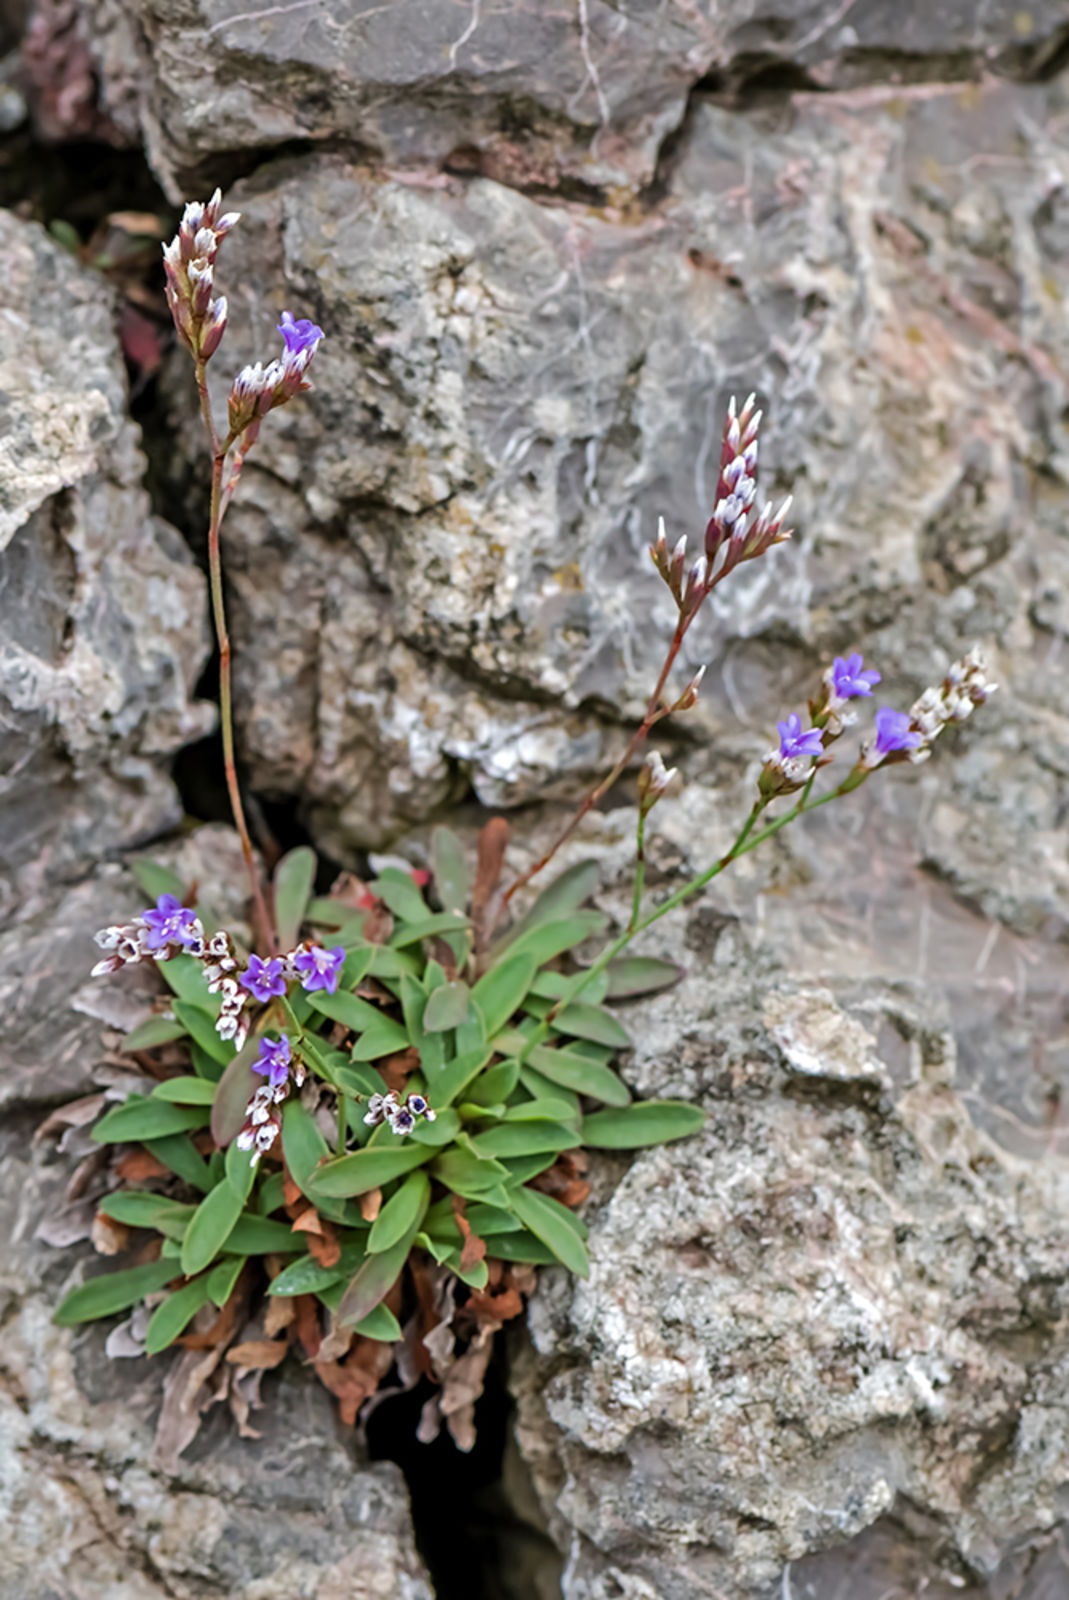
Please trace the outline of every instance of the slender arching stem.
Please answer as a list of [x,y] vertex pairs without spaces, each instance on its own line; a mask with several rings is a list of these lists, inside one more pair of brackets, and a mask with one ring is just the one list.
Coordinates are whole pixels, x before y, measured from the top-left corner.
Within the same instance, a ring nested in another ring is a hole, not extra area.
[[226,783],[235,824],[240,840],[252,894],[255,920],[259,925],[261,935],[273,951],[276,943],[274,925],[267,908],[244,812],[236,769],[231,692],[231,647],[226,618],[221,561],[220,532],[223,513],[223,476],[228,452],[233,441],[230,436],[221,441],[214,424],[203,362],[196,362],[196,373],[201,409],[213,454],[208,542],[210,592],[214,625],[220,656],[220,721]]
[[631,915],[628,925],[628,932],[633,933],[638,924],[645,876],[645,840],[646,812],[640,804],[637,820],[635,874]]

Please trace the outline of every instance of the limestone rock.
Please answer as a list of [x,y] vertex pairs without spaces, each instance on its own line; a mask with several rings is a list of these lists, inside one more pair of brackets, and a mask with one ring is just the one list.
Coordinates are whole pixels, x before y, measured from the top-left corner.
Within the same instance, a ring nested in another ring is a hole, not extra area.
[[165,764],[178,747],[211,727],[211,708],[192,702],[193,689],[208,650],[204,582],[176,531],[149,511],[136,428],[127,420],[124,373],[112,322],[111,296],[100,277],[79,265],[38,227],[0,214],[0,381],[7,421],[0,448],[0,712],[4,726],[0,762],[0,905],[31,891],[44,872],[61,873],[174,824],[181,812]]
[[334,5],[236,6],[228,0],[87,0],[106,110],[122,128],[140,119],[157,170],[173,191],[238,153],[253,157],[284,143],[342,140],[389,166],[475,170],[534,191],[632,191],[653,183],[666,141],[683,123],[690,91],[702,84],[727,96],[777,83],[777,73],[822,88],[914,79],[971,79],[987,73],[1036,74],[1056,60],[1065,17],[1057,0],[1040,0],[1025,11],[1013,0],[978,8],[967,0],[938,5],[834,0],[727,0],[714,8],[640,0],[576,0],[575,6],[490,6],[477,0],[454,6],[407,0],[376,8],[346,0]]
[[[805,698],[832,654],[860,646],[882,671],[881,700],[905,705],[974,639],[995,646],[1002,691],[985,711],[984,732],[953,735],[957,755],[918,812],[921,852],[957,890],[1026,931],[1065,926],[1069,881],[1061,843],[1069,731],[1056,671],[1066,578],[1063,290],[1069,286],[1059,215],[1068,168],[1064,86],[989,83],[973,91],[799,95],[778,115],[696,102],[658,204],[644,214],[543,205],[495,182],[446,178],[424,187],[328,156],[268,166],[230,197],[246,213],[219,260],[234,306],[216,389],[239,361],[269,355],[283,304],[312,313],[327,330],[310,397],[271,418],[227,522],[242,739],[256,788],[299,797],[317,838],[342,860],[357,846],[382,845],[471,787],[483,803],[505,806],[579,789],[616,753],[656,676],[673,613],[644,552],[662,513],[671,534],[700,537],[712,489],[718,428],[728,396],[755,388],[765,406],[762,496],[795,492],[796,541],[726,582],[685,644],[677,679],[709,663],[700,704],[677,729],[686,777],[719,781],[765,753],[776,718]],[[175,413],[188,417],[188,372],[176,379]]]

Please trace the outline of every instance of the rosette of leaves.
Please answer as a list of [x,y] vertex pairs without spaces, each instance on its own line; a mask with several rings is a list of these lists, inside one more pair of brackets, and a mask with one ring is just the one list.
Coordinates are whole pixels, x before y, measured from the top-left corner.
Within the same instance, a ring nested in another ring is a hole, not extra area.
[[[576,1153],[588,1148],[632,1149],[690,1135],[702,1125],[698,1108],[675,1101],[635,1103],[611,1062],[631,1041],[611,1003],[664,988],[680,976],[676,965],[649,957],[621,956],[594,978],[579,1000],[557,1006],[581,948],[605,933],[608,918],[587,905],[599,872],[593,861],[569,867],[501,934],[484,935],[501,868],[501,826],[483,834],[474,874],[455,834],[435,831],[431,876],[387,866],[373,882],[316,899],[314,853],[302,847],[281,860],[272,885],[280,948],[290,948],[302,934],[347,951],[336,993],[291,991],[267,1006],[241,1052],[214,1031],[219,999],[208,993],[198,963],[183,953],[159,964],[171,1003],[128,1035],[124,1045],[144,1070],[146,1087],[103,1115],[92,1134],[102,1144],[140,1146],[142,1181],[107,1195],[99,1211],[133,1233],[138,1264],[91,1278],[68,1295],[55,1315],[61,1325],[112,1315],[149,1300],[145,1349],[155,1354],[182,1337],[201,1308],[298,1296],[314,1302],[319,1333],[395,1342],[419,1298],[411,1270],[429,1264],[452,1275],[450,1304],[459,1308],[512,1268],[559,1264],[580,1275],[588,1273],[587,1230],[573,1206],[587,1186],[575,1183]],[[234,1141],[258,1080],[249,1069],[265,1026],[285,1031],[308,1076],[282,1106],[282,1138],[258,1165]],[[389,1092],[424,1095],[437,1115],[400,1138],[385,1121],[373,1127],[364,1120],[369,1099]],[[135,870],[146,894],[182,893],[185,886],[156,863],[141,861]]]

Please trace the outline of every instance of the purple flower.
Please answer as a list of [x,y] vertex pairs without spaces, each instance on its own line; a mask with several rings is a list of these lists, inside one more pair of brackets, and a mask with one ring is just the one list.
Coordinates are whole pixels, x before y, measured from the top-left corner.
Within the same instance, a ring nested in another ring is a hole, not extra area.
[[264,1002],[275,996],[283,996],[286,991],[286,983],[283,974],[283,962],[277,958],[265,961],[253,953],[249,959],[248,969],[239,979],[240,985],[250,992],[257,1001]]
[[777,726],[780,737],[780,757],[785,760],[820,756],[823,751],[823,739],[821,730],[817,728],[803,729],[801,719],[797,713],[791,713],[785,721],[778,722]]
[[314,946],[306,950],[299,951],[294,958],[294,966],[302,976],[302,987],[307,992],[325,990],[332,995],[336,991],[339,977],[346,953],[340,945],[329,950]]
[[392,1132],[398,1136],[404,1136],[410,1133],[414,1127],[415,1119],[412,1113],[406,1109],[400,1109],[390,1120]]
[[876,738],[871,747],[871,754],[878,762],[893,752],[914,750],[923,743],[923,734],[912,728],[910,716],[906,713],[899,713],[889,707],[881,707],[875,715]]
[[323,330],[308,319],[295,320],[290,312],[284,311],[277,327],[283,337],[286,347],[284,359],[288,357],[301,356],[308,352],[306,359],[310,359],[320,340],[324,337]]
[[859,653],[855,653],[847,658],[836,657],[830,673],[831,687],[836,698],[842,700],[863,696],[871,696],[873,686],[881,681],[881,674],[873,669],[863,670],[863,656]]
[[197,939],[197,919],[195,911],[182,905],[175,895],[167,893],[159,897],[156,908],[147,910],[141,916],[149,930],[146,941],[147,948],[155,950],[176,942],[186,946]]
[[251,1063],[251,1070],[266,1077],[271,1088],[278,1088],[287,1082],[291,1058],[290,1042],[287,1035],[283,1034],[276,1042],[266,1038],[261,1040],[258,1059]]

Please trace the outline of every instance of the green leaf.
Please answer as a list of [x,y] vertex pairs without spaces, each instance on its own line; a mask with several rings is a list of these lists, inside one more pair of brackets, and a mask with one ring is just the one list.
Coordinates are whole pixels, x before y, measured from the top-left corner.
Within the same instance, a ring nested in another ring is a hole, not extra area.
[[142,1050],[149,1050],[184,1036],[187,1031],[181,1021],[172,1016],[157,1014],[150,1017],[125,1035],[123,1042],[123,1050],[131,1053]]
[[[388,1018],[382,1009],[353,994],[340,991],[332,996],[324,991],[316,991],[309,994],[309,1000],[314,1010],[334,1021],[340,1022],[355,1033],[388,1025],[403,1033],[399,1025]],[[405,1045],[409,1042],[406,1036]]]
[[180,1336],[193,1317],[210,1299],[210,1277],[202,1277],[185,1285],[168,1296],[155,1310],[148,1324],[145,1339],[145,1350],[148,1355],[158,1354]]
[[54,1313],[52,1320],[57,1326],[69,1326],[124,1311],[138,1303],[148,1294],[155,1292],[179,1275],[177,1263],[172,1259],[162,1259],[151,1263],[95,1277],[70,1292]]
[[499,1157],[516,1157],[577,1148],[580,1143],[580,1138],[575,1128],[548,1121],[530,1121],[526,1122],[503,1123],[471,1138],[471,1146],[480,1156]]
[[170,988],[180,999],[185,1000],[207,1012],[213,1017],[217,1016],[221,1005],[221,996],[209,993],[203,974],[202,964],[187,954],[181,952],[173,957],[158,964],[158,969]]
[[468,1099],[478,1105],[488,1106],[507,1101],[514,1090],[519,1078],[520,1068],[517,1060],[506,1060],[491,1067],[478,1078],[468,1092]]
[[177,1077],[160,1082],[152,1091],[151,1098],[181,1105],[189,1105],[210,1106],[216,1091],[216,1085],[199,1077]]
[[540,1073],[554,1083],[610,1105],[623,1106],[630,1103],[629,1091],[616,1074],[607,1067],[577,1052],[557,1049],[546,1046],[535,1046],[529,1053],[530,1064]]
[[288,1297],[306,1293],[318,1293],[336,1283],[341,1284],[349,1280],[365,1259],[365,1239],[343,1244],[340,1257],[333,1267],[324,1267],[309,1254],[291,1263],[271,1283],[268,1293],[273,1296]]
[[672,986],[683,977],[685,969],[673,962],[654,957],[627,955],[616,958],[608,964],[606,971],[608,979],[607,996],[616,999],[653,993]]
[[521,1005],[537,969],[536,958],[528,953],[509,957],[483,975],[474,986],[472,997],[483,1015],[487,1038],[491,1038],[503,1028]]
[[154,1230],[173,1238],[182,1238],[195,1208],[147,1191],[119,1190],[100,1201],[99,1209],[103,1214],[129,1226]]
[[162,1138],[143,1141],[145,1149],[171,1171],[182,1178],[193,1187],[206,1191],[213,1185],[208,1166],[195,1149],[187,1134],[176,1134]]
[[255,1090],[264,1080],[251,1071],[250,1063],[259,1054],[260,1036],[253,1034],[246,1041],[240,1052],[230,1061],[217,1085],[211,1112],[211,1129],[213,1140],[218,1147],[225,1148],[237,1135],[243,1125],[248,1104]]
[[428,918],[430,914],[422,893],[409,872],[396,868],[384,868],[370,888],[387,906],[394,915],[409,922],[419,922]]
[[476,1235],[482,1237],[488,1233],[504,1233],[520,1230],[522,1226],[516,1217],[503,1208],[481,1203],[475,1203],[467,1207],[466,1212],[467,1221]]
[[431,838],[431,855],[434,886],[438,899],[444,910],[463,913],[467,910],[471,891],[471,877],[465,852],[457,835],[447,828],[440,825],[433,830]]
[[194,1040],[190,1039],[189,1044],[191,1063],[196,1075],[213,1085],[219,1082],[223,1074],[224,1069],[220,1063],[208,1055]]
[[182,1242],[181,1262],[183,1272],[187,1277],[199,1273],[212,1262],[230,1236],[243,1209],[243,1200],[225,1177],[201,1202],[190,1221]]
[[430,1200],[430,1182],[425,1172],[417,1170],[410,1174],[382,1208],[371,1228],[367,1247],[369,1252],[378,1253],[390,1249],[405,1235],[419,1230]]
[[[553,1001],[561,999],[574,988],[574,977],[556,970],[542,970],[537,974],[526,1003],[529,1007],[532,997]],[[608,978],[605,972],[601,972],[588,983],[582,990],[583,999],[588,1003],[597,1004],[601,1002],[608,990]]]
[[444,1110],[437,1112],[434,1122],[418,1120],[409,1137],[422,1145],[434,1148],[438,1148],[451,1142],[460,1130],[460,1119],[456,1111],[447,1106]]
[[130,872],[145,895],[155,903],[162,894],[172,894],[182,900],[185,890],[185,885],[175,872],[146,856],[133,858],[129,863]]
[[425,1042],[422,1027],[422,1019],[427,1000],[427,993],[420,981],[410,974],[404,974],[400,981],[400,995],[405,1028],[409,1041],[421,1050]]
[[283,1205],[284,1201],[284,1173],[276,1172],[264,1179],[259,1188],[257,1199],[257,1209],[259,1214],[266,1217]]
[[505,1120],[509,1122],[520,1122],[545,1120],[568,1123],[575,1121],[577,1108],[568,1100],[552,1097],[534,1099],[509,1107],[505,1113]]
[[683,1101],[664,1100],[639,1102],[624,1109],[595,1113],[585,1118],[583,1124],[583,1144],[594,1148],[619,1149],[641,1148],[689,1136],[701,1131],[706,1116],[700,1108]]
[[551,1026],[557,1032],[602,1044],[616,1049],[629,1048],[632,1042],[630,1036],[615,1016],[603,1008],[581,1002],[574,1002],[564,1006],[553,1019]]
[[426,916],[417,922],[406,922],[399,926],[390,939],[390,947],[400,949],[434,936],[443,937],[448,934],[463,933],[471,926],[468,919],[449,912]]
[[250,1194],[256,1178],[257,1167],[252,1158],[253,1152],[240,1149],[236,1142],[230,1145],[225,1154],[225,1174],[226,1180],[244,1205]]
[[311,896],[317,868],[316,852],[306,846],[300,846],[285,854],[278,863],[274,874],[274,901],[280,949],[287,952],[296,945],[299,933]]
[[208,1276],[207,1284],[209,1298],[220,1310],[230,1298],[247,1258],[239,1256],[225,1258],[212,1269]]
[[509,1206],[529,1230],[551,1250],[557,1258],[576,1275],[584,1278],[589,1275],[589,1259],[585,1245],[576,1228],[576,1219],[568,1209],[550,1197],[528,1188],[521,1186],[508,1190]]
[[509,1185],[527,1183],[530,1179],[545,1171],[555,1163],[557,1156],[555,1152],[528,1156],[503,1158],[502,1164],[507,1168]]
[[374,946],[372,950],[371,964],[368,973],[384,982],[398,978],[406,972],[418,975],[420,968],[419,958],[404,951],[384,946]]
[[[348,951],[339,976],[338,987],[343,992],[353,992],[369,973],[372,963],[374,951],[372,946],[364,945]],[[307,995],[302,992],[298,995],[294,994],[294,999],[299,998],[306,1003],[310,1012],[311,1004]]]
[[395,1342],[402,1337],[402,1328],[397,1319],[387,1306],[380,1303],[353,1327],[353,1332],[360,1336],[387,1343]]
[[367,915],[367,911],[348,905],[338,897],[314,897],[306,908],[305,919],[313,923],[335,929],[346,927],[352,924],[362,924]]
[[431,1174],[448,1188],[466,1198],[486,1199],[489,1191],[497,1188],[508,1175],[508,1169],[495,1159],[483,1158],[459,1148],[453,1148],[436,1157],[430,1169]]
[[107,1113],[92,1130],[92,1138],[103,1143],[154,1139],[204,1126],[207,1121],[207,1113],[202,1107],[173,1105],[161,1100],[131,1094],[125,1102]]
[[300,1234],[294,1234],[290,1224],[244,1212],[238,1219],[227,1241],[227,1251],[250,1255],[289,1252],[305,1252],[307,1247]]
[[484,1045],[457,1055],[454,1059],[432,1073],[427,1072],[427,1094],[433,1108],[440,1113],[457,1097],[478,1074],[486,1064],[491,1054],[490,1046]]
[[392,1289],[405,1264],[418,1227],[411,1227],[390,1249],[369,1256],[358,1270],[340,1298],[336,1313],[338,1325],[347,1326],[359,1323],[375,1309]]
[[423,1030],[428,1033],[445,1031],[461,1026],[467,1017],[470,1000],[470,990],[464,982],[458,980],[440,985],[429,997],[423,1016]]
[[539,966],[590,938],[603,933],[607,927],[609,919],[600,912],[587,911],[530,928],[513,942],[509,941],[508,954],[528,953],[534,957]]
[[233,1058],[235,1053],[232,1042],[221,1039],[209,1014],[196,1003],[179,999],[174,1002],[174,1012],[192,1038],[213,1059],[225,1067]]
[[400,1024],[388,1019],[384,1020],[374,1028],[370,1028],[357,1039],[352,1048],[352,1058],[354,1062],[378,1060],[387,1055],[406,1050],[411,1042],[406,1031]]
[[555,1265],[558,1258],[548,1247],[526,1230],[516,1232],[481,1235],[487,1248],[487,1257],[536,1265]]
[[335,1158],[316,1170],[315,1190],[329,1196],[348,1197],[369,1192],[427,1162],[432,1154],[428,1149],[420,1146],[401,1145],[392,1149],[365,1149]]
[[570,1115],[567,1120],[575,1121],[581,1114],[580,1096],[572,1090],[552,1082],[540,1073],[525,1064],[520,1071],[520,1084],[535,1100],[560,1098],[568,1104]]
[[587,860],[575,864],[563,872],[544,889],[530,909],[505,934],[491,952],[492,959],[500,951],[510,946],[530,928],[569,917],[587,900],[597,887],[600,877],[600,866],[595,860]]
[[285,1102],[282,1117],[282,1142],[286,1165],[301,1190],[306,1192],[320,1163],[330,1154],[329,1148],[314,1119],[299,1100],[292,1097]]

